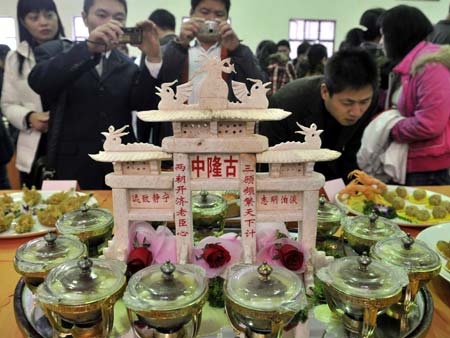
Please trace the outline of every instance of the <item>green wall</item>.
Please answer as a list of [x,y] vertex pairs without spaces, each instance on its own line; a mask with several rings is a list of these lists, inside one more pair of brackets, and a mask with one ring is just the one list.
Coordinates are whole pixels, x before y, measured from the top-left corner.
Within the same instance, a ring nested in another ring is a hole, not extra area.
[[[401,4],[406,4],[418,7],[426,14],[433,23],[446,17],[449,5],[449,0],[427,1],[373,0],[232,0],[231,12],[232,24],[241,39],[254,50],[258,43],[264,39],[271,39],[277,41],[288,37],[288,22],[290,18],[323,19],[337,20],[336,33],[336,46],[339,46],[347,31],[357,25],[360,17],[364,10],[375,7],[389,8]],[[128,26],[145,18],[156,8],[166,8],[177,16],[178,29],[182,17],[189,14],[190,0],[128,0],[129,8]],[[61,15],[68,34],[72,32],[72,16],[80,14],[83,0],[55,0]],[[7,1],[0,1],[0,16],[15,16],[16,1],[11,0]],[[132,54],[138,54],[133,49]]]

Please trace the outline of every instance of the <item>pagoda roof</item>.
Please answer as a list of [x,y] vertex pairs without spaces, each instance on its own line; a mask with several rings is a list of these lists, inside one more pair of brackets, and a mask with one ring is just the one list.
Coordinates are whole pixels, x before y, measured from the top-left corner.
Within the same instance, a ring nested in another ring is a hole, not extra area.
[[205,110],[181,110],[154,110],[137,112],[137,115],[140,119],[146,122],[183,122],[206,121],[276,121],[284,119],[292,113],[279,109],[239,109]]
[[335,160],[341,156],[340,152],[328,149],[296,149],[294,148],[282,150],[274,150],[270,148],[266,151],[256,155],[257,161],[259,163],[296,163],[317,162],[321,162]]
[[97,154],[89,154],[90,157],[96,161],[101,162],[134,162],[138,161],[159,160],[172,160],[172,155],[168,153],[162,151],[162,148],[151,144],[139,143],[133,143],[131,144],[124,144],[114,145],[109,148],[105,151],[101,151]]

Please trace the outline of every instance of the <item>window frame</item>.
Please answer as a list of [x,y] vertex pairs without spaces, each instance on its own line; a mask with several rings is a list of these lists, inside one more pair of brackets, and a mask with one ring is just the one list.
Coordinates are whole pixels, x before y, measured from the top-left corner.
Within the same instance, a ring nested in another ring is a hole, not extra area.
[[[81,20],[83,22],[83,26],[84,24],[83,19],[81,15],[77,15],[72,17],[72,26],[73,28],[72,33],[72,37],[73,41],[84,41],[88,38],[89,34],[88,32],[87,35],[77,35],[77,27],[76,22],[77,20]],[[86,26],[86,30],[87,32],[87,28]]]
[[[327,48],[329,58],[334,53],[336,45],[336,33],[337,21],[333,19],[319,19],[297,18],[290,18],[288,25],[288,30],[289,42],[291,46],[291,58],[293,59],[297,58],[297,46],[303,42],[303,41],[307,41],[311,44],[320,43],[324,44]],[[305,37],[306,25],[309,23],[318,23],[317,39],[306,39]],[[322,23],[333,23],[333,39],[321,39],[321,31]],[[300,21],[303,21],[303,39],[299,39],[296,33],[296,39],[291,39],[291,23],[294,22],[298,26]],[[330,51],[329,44],[332,46]]]
[[[12,50],[16,50],[18,45],[18,35],[16,25],[16,21],[15,17],[11,16],[4,15],[0,15],[0,22],[2,18],[3,19],[7,19],[12,20],[13,25],[12,26],[12,31],[14,34],[14,36],[0,36],[0,43],[8,45],[11,49]],[[6,29],[1,29],[2,33]],[[10,43],[10,41],[13,41],[13,44]]]

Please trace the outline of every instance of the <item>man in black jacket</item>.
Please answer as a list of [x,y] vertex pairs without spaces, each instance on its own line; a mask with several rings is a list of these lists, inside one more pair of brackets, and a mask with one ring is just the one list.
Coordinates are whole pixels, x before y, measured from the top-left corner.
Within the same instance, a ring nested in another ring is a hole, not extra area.
[[[131,60],[116,49],[122,36],[127,14],[127,0],[85,0],[82,16],[89,31],[89,38],[84,42],[71,44],[67,47],[60,41],[49,42],[36,48],[35,53],[38,63],[29,76],[29,84],[42,98],[43,102],[50,110],[48,153],[49,164],[56,170],[56,179],[77,179],[82,189],[105,189],[104,176],[113,169],[110,164],[98,163],[89,158],[88,154],[98,152],[102,147],[102,138],[100,133],[107,130],[110,125],[119,128],[125,125],[131,125],[131,111],[136,110],[143,110],[155,108],[157,100],[153,94],[156,83],[146,66],[139,69]],[[158,37],[154,24],[149,20],[136,24],[144,30],[142,44],[138,46],[147,56],[148,61],[152,58],[159,58],[160,51]],[[130,134],[124,138],[124,142],[135,141],[131,129]]]
[[271,108],[280,108],[293,113],[288,118],[275,122],[267,122],[260,124],[260,133],[267,136],[271,146],[282,142],[293,141],[304,141],[303,136],[294,132],[298,130],[296,122],[308,127],[313,123],[320,129],[325,131],[321,134],[322,148],[340,151],[343,155],[335,161],[316,163],[315,170],[323,174],[327,180],[338,178],[346,180],[349,172],[358,168],[356,160],[356,154],[360,147],[363,132],[374,113],[376,108],[375,92],[377,87],[377,67],[373,59],[368,53],[360,49],[339,51],[326,63],[324,76],[308,77],[292,81],[271,97],[270,104]]
[[[190,19],[182,24],[179,37],[167,45],[161,63],[153,65],[159,72],[158,80],[162,82],[172,82],[177,79],[179,84],[189,81],[193,83],[193,92],[188,103],[198,103],[198,90],[206,74],[200,74],[199,71],[206,56],[215,56],[224,59],[229,57],[237,72],[225,76],[230,88],[231,81],[246,82],[246,78],[262,79],[262,74],[257,64],[255,57],[249,48],[241,43],[232,27],[227,21],[230,8],[230,0],[191,0]],[[153,143],[160,144],[163,137],[172,135],[171,124],[164,123],[153,126]],[[144,134],[140,134],[140,130],[144,130],[141,122],[138,132],[139,140],[145,141],[149,138]],[[231,90],[229,91],[229,99],[234,100],[235,98]]]

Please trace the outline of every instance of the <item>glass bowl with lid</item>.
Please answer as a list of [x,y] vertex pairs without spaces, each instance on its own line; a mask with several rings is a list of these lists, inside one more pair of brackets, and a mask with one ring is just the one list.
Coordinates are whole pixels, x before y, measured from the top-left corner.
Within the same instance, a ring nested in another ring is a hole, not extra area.
[[[407,288],[405,288],[403,296],[400,302],[401,307],[407,312],[412,309],[416,295],[420,288],[425,285],[433,278],[439,274],[441,267],[441,261],[439,255],[435,252],[424,242],[419,240],[415,240],[409,233],[401,238],[393,238],[384,240],[377,243],[371,248],[371,256],[375,259],[393,266],[404,267],[408,273],[409,283]],[[397,317],[401,311],[389,311],[392,316]]]
[[317,214],[317,237],[319,240],[326,239],[330,237],[337,232],[341,224],[341,220],[345,215],[342,209],[335,205],[327,201],[324,195],[321,195],[319,199],[319,206]]
[[364,252],[369,252],[372,245],[379,241],[387,238],[404,236],[404,234],[399,227],[399,226],[385,218],[379,216],[374,213],[368,216],[367,215],[352,217],[347,217],[343,219],[343,234],[348,243],[358,254],[362,254]]
[[200,237],[204,237],[210,234],[214,229],[222,232],[224,225],[224,220],[227,213],[228,204],[221,196],[205,191],[201,191],[200,193],[192,196],[192,209],[193,225],[196,232],[200,234]]
[[77,237],[71,236],[56,235],[52,232],[48,232],[45,236],[26,242],[17,249],[14,259],[14,267],[17,272],[21,274],[27,287],[34,293],[36,288],[42,283],[51,269],[65,262],[85,256],[87,253],[86,246]]
[[81,208],[65,214],[57,221],[56,226],[59,232],[63,234],[73,235],[77,237],[87,245],[89,257],[97,257],[101,254],[102,250],[107,244],[108,240],[112,238],[113,222],[113,216],[109,210],[100,208],[89,208],[85,206]]
[[115,260],[93,259],[85,257],[64,263],[51,270],[41,285],[37,288],[36,295],[47,318],[52,326],[57,332],[71,335],[75,337],[107,337],[113,327],[114,315],[114,304],[123,294],[126,284],[126,279],[124,275],[126,268],[125,263]]
[[235,328],[249,336],[261,335],[267,337],[281,337],[284,327],[289,324],[296,314],[307,306],[304,286],[299,276],[287,269],[277,266],[270,266],[265,262],[259,266],[244,264],[233,265],[230,269],[224,287],[225,304],[228,317]]
[[408,276],[405,269],[380,262],[376,260],[372,261],[365,252],[362,256],[345,257],[333,261],[330,265],[319,270],[317,276],[324,287],[324,292],[329,306],[332,311],[343,316],[344,325],[347,330],[364,338],[372,336],[376,326],[377,313],[398,302],[401,297],[402,290],[408,283]]
[[[160,334],[170,337],[184,337],[187,332],[185,326],[192,321],[193,327],[192,332],[189,336],[195,337],[199,329],[202,310],[207,298],[208,286],[208,280],[204,269],[196,265],[189,264],[175,265],[168,261],[161,265],[153,265],[139,271],[130,278],[123,300],[127,309],[130,322],[134,323],[135,314],[140,321]],[[135,334],[141,337],[141,332],[132,324]]]

